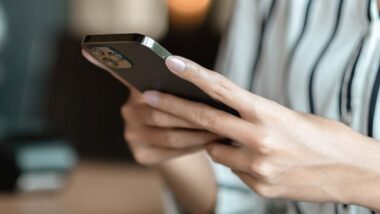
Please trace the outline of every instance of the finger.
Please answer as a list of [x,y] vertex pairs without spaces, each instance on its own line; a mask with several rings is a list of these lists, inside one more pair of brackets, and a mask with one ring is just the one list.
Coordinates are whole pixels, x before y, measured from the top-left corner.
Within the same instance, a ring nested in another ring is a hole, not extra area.
[[249,173],[250,171],[250,157],[244,149],[243,147],[234,147],[216,143],[212,144],[208,144],[206,148],[208,153],[213,160],[218,163],[228,167],[232,169],[233,170],[241,171]]
[[[129,142],[148,142],[150,146],[154,146],[159,147],[177,149],[181,149],[199,146],[202,146],[211,142],[214,142],[222,138],[222,137],[210,132],[206,131],[183,129],[171,129],[152,127],[147,127],[141,130],[132,132],[125,132],[127,133],[125,137]],[[143,132],[144,133],[138,133]]]
[[199,151],[203,149],[203,147],[191,147],[184,149],[176,149],[157,147],[145,147],[142,149],[135,149],[133,153],[135,159],[138,163],[146,165],[154,165],[171,159],[177,157],[182,156],[186,154],[193,153]]
[[197,129],[201,129],[201,127],[193,124],[188,121],[185,120],[173,115],[148,106],[143,106],[138,112],[138,117],[142,119],[146,124],[147,125],[160,127],[165,128],[178,128]]
[[255,125],[238,117],[217,109],[215,109],[205,104],[194,102],[167,94],[160,93],[155,91],[148,91],[143,94],[145,101],[150,105],[160,110],[174,115],[210,131],[242,143],[248,142],[252,143],[252,140],[259,135],[255,135]]
[[245,90],[238,86],[222,75],[216,72],[207,69],[191,61],[181,57],[175,56],[166,58],[166,64],[169,69],[175,74],[180,77],[194,84],[202,90],[213,98],[233,108],[239,112],[242,113],[249,111],[250,113],[257,106],[258,106],[261,101],[258,97],[251,93]]

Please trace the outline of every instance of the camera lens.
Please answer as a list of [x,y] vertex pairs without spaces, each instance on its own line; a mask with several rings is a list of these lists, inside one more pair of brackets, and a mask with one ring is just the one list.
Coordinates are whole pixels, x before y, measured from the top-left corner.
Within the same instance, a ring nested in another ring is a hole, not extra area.
[[123,58],[117,55],[113,55],[108,57],[114,61],[119,62],[123,61]]
[[102,60],[104,64],[105,64],[109,67],[115,68],[113,67],[118,67],[119,65],[118,63],[109,58],[103,58],[103,60]]
[[124,59],[120,54],[113,52],[108,52],[108,57],[112,60],[119,63],[123,61]]
[[101,57],[105,55],[104,52],[99,49],[95,47],[91,47],[90,50],[95,57]]

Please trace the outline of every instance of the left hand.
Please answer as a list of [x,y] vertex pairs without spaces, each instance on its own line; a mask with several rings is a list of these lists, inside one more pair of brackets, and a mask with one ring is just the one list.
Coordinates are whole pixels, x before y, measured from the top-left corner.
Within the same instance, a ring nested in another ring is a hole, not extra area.
[[[170,70],[178,76],[194,84],[215,99],[237,110],[240,114],[241,118],[232,115],[205,105],[158,92],[145,92],[144,96],[149,105],[162,111],[167,112],[217,134],[238,142],[241,145],[236,147],[219,144],[210,144],[207,148],[210,155],[215,161],[229,167],[252,189],[262,196],[272,198],[285,198],[297,200],[320,202],[333,202],[352,203],[350,195],[355,194],[354,186],[359,186],[367,182],[371,182],[379,177],[375,176],[368,176],[363,180],[363,171],[371,171],[375,174],[371,164],[364,170],[362,164],[368,161],[362,151],[371,139],[356,133],[346,126],[338,122],[307,114],[299,113],[286,108],[276,103],[253,94],[239,87],[218,73],[206,69],[190,61],[180,57],[169,57],[166,62]],[[360,159],[361,164],[357,164]]]

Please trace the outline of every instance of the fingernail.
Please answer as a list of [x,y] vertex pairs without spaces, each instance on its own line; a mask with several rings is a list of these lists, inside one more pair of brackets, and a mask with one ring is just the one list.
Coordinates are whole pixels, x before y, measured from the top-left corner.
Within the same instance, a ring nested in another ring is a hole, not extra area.
[[144,92],[143,95],[144,100],[150,105],[156,105],[158,103],[159,99],[159,97],[158,92],[154,91],[146,91],[148,92]]
[[176,57],[172,56],[166,59],[166,63],[169,69],[175,72],[181,72],[185,71],[186,63],[182,60]]

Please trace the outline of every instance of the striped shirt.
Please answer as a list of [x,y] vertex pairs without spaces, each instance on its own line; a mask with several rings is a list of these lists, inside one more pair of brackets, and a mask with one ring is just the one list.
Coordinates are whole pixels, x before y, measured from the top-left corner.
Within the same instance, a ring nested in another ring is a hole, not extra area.
[[[223,73],[240,86],[249,89],[255,93],[298,111],[311,113],[343,122],[351,127],[356,131],[380,140],[380,19],[376,0],[237,0],[228,32],[224,39],[218,59],[216,70]],[[218,164],[213,164],[219,187],[217,209],[217,213],[269,213],[273,206],[273,201],[263,199],[252,191],[243,183],[228,169]],[[341,213],[364,214],[375,213],[365,208],[352,205],[293,202],[287,201],[285,205],[286,211],[280,213],[330,214]]]

